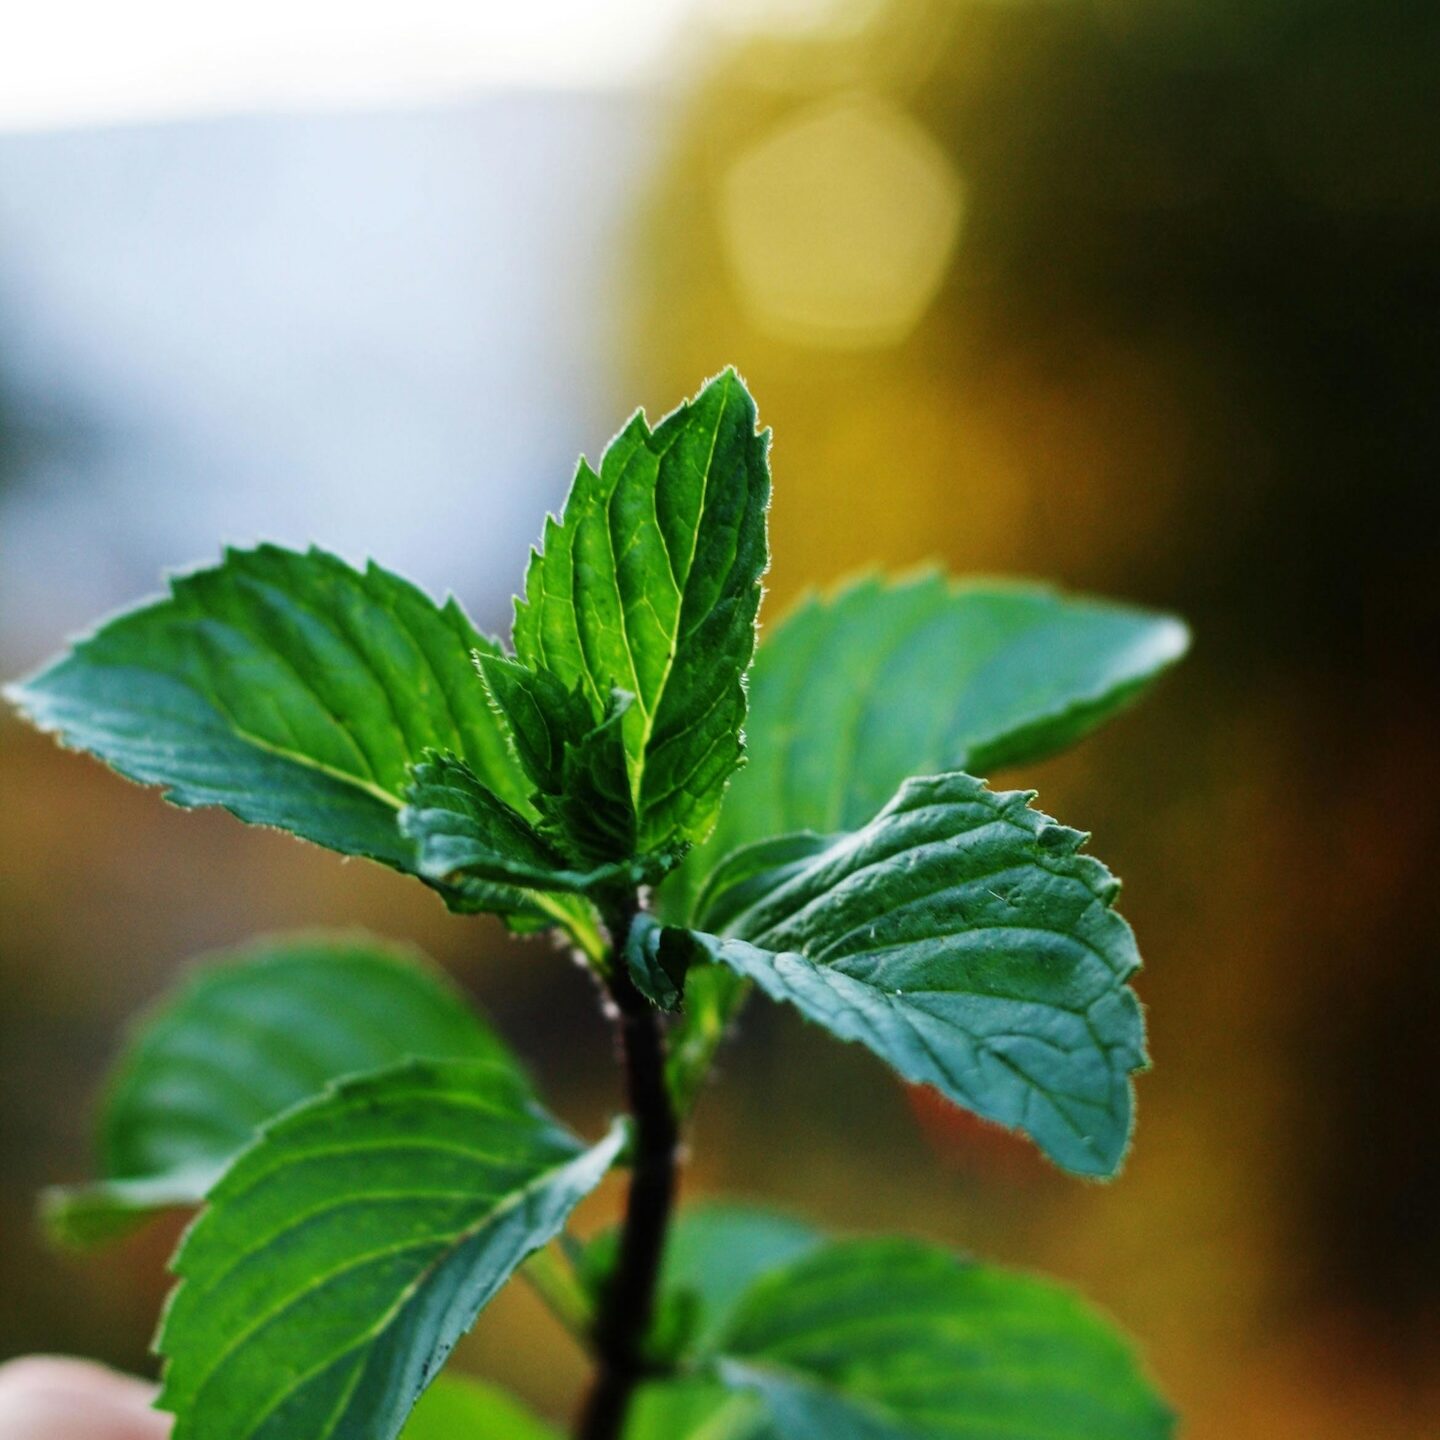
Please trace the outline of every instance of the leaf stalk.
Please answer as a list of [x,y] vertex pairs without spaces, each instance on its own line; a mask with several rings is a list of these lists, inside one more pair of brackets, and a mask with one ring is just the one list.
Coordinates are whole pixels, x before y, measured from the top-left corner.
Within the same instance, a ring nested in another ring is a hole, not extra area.
[[622,958],[630,929],[642,906],[632,893],[617,901],[606,914],[612,945],[608,991],[615,1008],[618,1042],[634,1132],[631,1179],[615,1268],[600,1299],[593,1335],[598,1368],[576,1429],[577,1440],[619,1440],[635,1389],[653,1368],[646,1353],[666,1240],[678,1184],[680,1131],[678,1118],[666,1083],[665,1044],[659,1013],[637,989]]

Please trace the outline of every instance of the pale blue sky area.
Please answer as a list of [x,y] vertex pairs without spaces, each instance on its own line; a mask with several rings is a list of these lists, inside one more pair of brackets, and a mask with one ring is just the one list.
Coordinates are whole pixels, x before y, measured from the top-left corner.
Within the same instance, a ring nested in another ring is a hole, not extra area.
[[661,101],[607,92],[498,93],[455,108],[183,122],[65,133],[0,135],[0,420],[9,441],[0,458],[0,660],[8,673],[34,662],[98,614],[154,589],[161,571],[213,558],[221,542],[320,540],[353,559],[369,554],[436,589],[454,585],[485,626],[500,626],[545,508],[561,501],[578,452],[597,454],[627,408],[613,374],[626,224],[663,136]]

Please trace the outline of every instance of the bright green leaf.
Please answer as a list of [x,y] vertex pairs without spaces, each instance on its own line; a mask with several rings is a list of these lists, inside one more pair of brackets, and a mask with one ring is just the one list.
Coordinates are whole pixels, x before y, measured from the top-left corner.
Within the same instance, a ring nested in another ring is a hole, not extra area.
[[633,849],[641,855],[667,851],[703,838],[712,827],[728,779],[741,761],[745,695],[742,681],[752,656],[761,577],[767,562],[765,515],[769,497],[768,434],[757,434],[755,406],[734,370],[726,370],[652,430],[638,414],[606,450],[598,472],[582,462],[560,520],[549,519],[516,610],[514,641],[517,660],[583,695],[596,725],[607,715],[616,690],[634,697],[621,725],[636,826]]
[[51,1233],[67,1244],[93,1244],[123,1234],[159,1210],[197,1205],[221,1171],[272,1117],[344,1075],[377,1069],[409,1056],[480,1059],[512,1064],[507,1052],[440,972],[412,953],[359,937],[305,937],[266,941],[212,957],[140,1027],[116,1069],[103,1106],[99,1130],[104,1179],[95,1185],[50,1191],[44,1203]]
[[623,1129],[588,1149],[539,1109],[522,1077],[510,1065],[468,1061],[417,1061],[345,1082],[274,1120],[224,1174],[176,1257],[179,1278],[157,1344],[168,1360],[159,1406],[176,1414],[176,1440],[392,1440],[461,1335],[525,1257],[557,1235],[574,1206],[599,1183],[622,1147]]
[[1138,1001],[1126,982],[1140,964],[1130,927],[1111,908],[1119,885],[1099,861],[1077,852],[1086,837],[1029,808],[1027,792],[990,792],[981,781],[959,773],[909,781],[870,824],[821,848],[777,868],[767,885],[742,866],[743,904],[713,886],[707,904],[722,923],[719,937],[667,929],[662,946],[694,947],[846,1040],[860,1041],[910,1081],[930,1084],[974,1113],[1028,1133],[1057,1164],[1081,1174],[1110,1175],[1119,1167],[1133,1117],[1130,1073],[1144,1064],[1143,1026]]
[[1164,1440],[1173,1433],[1173,1417],[1141,1374],[1129,1347],[1106,1321],[1062,1288],[1039,1280],[971,1263],[909,1239],[837,1242],[772,1273],[753,1287],[718,1343],[718,1371],[732,1387],[760,1396],[776,1434],[787,1440],[1066,1440]]
[[[140,783],[159,785],[177,806],[221,806],[246,821],[278,827],[330,848],[413,871],[413,851],[396,822],[413,766],[431,749],[455,754],[504,802],[528,814],[528,787],[474,669],[473,652],[496,652],[496,644],[478,633],[453,597],[440,607],[412,585],[371,564],[361,572],[317,548],[302,554],[267,545],[250,551],[227,551],[221,565],[176,577],[167,597],[121,615],[76,644],[68,654],[7,692],[35,723]],[[554,922],[520,890],[492,889],[483,896],[472,888],[468,905]]]
[[560,1440],[560,1433],[534,1416],[497,1387],[467,1377],[442,1375],[422,1396],[402,1433],[402,1440]]

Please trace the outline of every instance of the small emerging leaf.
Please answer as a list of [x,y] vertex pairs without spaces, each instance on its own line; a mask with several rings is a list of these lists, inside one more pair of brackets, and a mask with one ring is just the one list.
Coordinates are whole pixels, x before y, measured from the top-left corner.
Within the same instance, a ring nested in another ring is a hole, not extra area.
[[731,1387],[759,1397],[768,1416],[766,1440],[950,1440],[1003,1435],[1008,1440],[1164,1440],[1173,1433],[1173,1416],[1139,1372],[1134,1356],[1110,1325],[1059,1286],[969,1262],[909,1239],[836,1242],[773,1272],[753,1287],[716,1343],[718,1372]]
[[490,792],[461,760],[448,756],[434,756],[416,767],[400,822],[402,830],[416,843],[417,868],[424,877],[461,892],[470,880],[525,887],[535,891],[584,891],[628,877],[626,867],[611,865],[584,872],[574,871],[530,822]]
[[598,1185],[622,1147],[621,1128],[588,1149],[543,1112],[511,1066],[469,1061],[417,1061],[347,1081],[272,1121],[215,1186],[173,1264],[179,1278],[157,1344],[167,1363],[159,1406],[176,1414],[175,1440],[393,1440],[461,1334],[526,1256],[555,1237],[576,1204]]
[[[552,677],[562,694],[577,693],[588,707],[591,727],[613,716],[616,691],[632,698],[618,721],[635,832],[606,840],[629,848],[606,859],[674,852],[710,833],[728,780],[740,762],[746,702],[743,678],[752,658],[761,578],[767,563],[765,519],[769,497],[768,434],[757,433],[755,406],[735,371],[726,370],[652,430],[639,413],[606,450],[598,472],[582,461],[561,519],[546,522],[542,549],[533,554],[512,637],[518,662],[532,672]],[[529,722],[511,716],[512,729],[523,732]],[[517,732],[518,748],[532,744]]]
[[497,711],[505,717],[520,763],[535,786],[531,799],[542,818],[543,829],[559,849],[584,866],[598,865],[635,855],[637,839],[635,800],[631,792],[623,729],[634,696],[622,690],[614,690],[598,723],[580,687],[568,691],[548,670],[532,671],[513,659],[478,654],[477,665]]
[[631,924],[624,948],[623,958],[636,989],[661,1010],[674,1011],[679,1007],[684,985],[684,966],[674,962],[683,959],[672,946],[667,957],[662,955],[663,927],[649,915],[641,914]]
[[89,1245],[119,1237],[162,1209],[193,1207],[264,1122],[346,1074],[373,1070],[411,1056],[486,1060],[515,1065],[504,1045],[483,1024],[441,973],[412,953],[360,938],[311,937],[269,940],[212,957],[141,1026],[117,1067],[103,1107],[99,1131],[104,1179],[96,1184],[49,1191],[43,1203],[51,1235],[66,1244]]
[[740,863],[740,895],[712,886],[701,923],[718,916],[720,936],[667,930],[661,946],[694,947],[840,1036],[863,1043],[909,1080],[929,1084],[981,1116],[1024,1131],[1058,1164],[1079,1174],[1110,1175],[1123,1159],[1133,1117],[1130,1073],[1145,1063],[1140,1007],[1127,982],[1140,963],[1132,932],[1111,907],[1119,885],[1100,862],[1077,852],[1085,837],[1028,808],[1029,794],[990,792],[980,780],[958,773],[908,782],[870,824],[817,850],[808,836],[766,882]]

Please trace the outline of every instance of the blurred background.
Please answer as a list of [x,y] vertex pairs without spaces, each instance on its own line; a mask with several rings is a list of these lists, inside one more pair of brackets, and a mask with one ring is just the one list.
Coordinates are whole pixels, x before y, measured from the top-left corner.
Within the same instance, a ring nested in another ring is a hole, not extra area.
[[[902,1090],[870,1059],[757,1004],[700,1113],[687,1192],[762,1198],[847,1230],[900,1227],[1070,1279],[1134,1331],[1193,1440],[1428,1438],[1440,1432],[1440,918],[1428,873],[1440,842],[1436,482],[1440,463],[1440,9],[1398,0],[661,0],[493,5],[256,0],[247,6],[57,0],[8,19],[0,64],[0,673],[18,675],[99,614],[153,591],[163,570],[214,558],[221,542],[317,540],[459,593],[482,627],[501,631],[539,518],[639,401],[657,417],[729,361],[743,370],[776,437],[770,618],[803,590],[873,564],[1025,573],[1180,610],[1196,628],[1196,653],[1149,701],[1069,756],[1018,775],[1128,881],[1124,905],[1146,953],[1154,1073],[1141,1078],[1138,1146],[1117,1184],[1090,1187],[1049,1170],[1022,1145]],[[127,1020],[195,953],[285,926],[358,925],[418,942],[442,960],[544,1072],[561,1113],[594,1127],[617,1098],[589,981],[544,945],[517,946],[489,921],[456,921],[419,885],[208,813],[182,814],[29,732],[0,716],[0,1354],[70,1350],[143,1371],[172,1235],[151,1231],[92,1261],[47,1252],[31,1219],[37,1186],[86,1175],[94,1094]],[[484,1317],[462,1360],[564,1416],[585,1367],[518,1288]],[[587,1227],[615,1212],[609,1191],[584,1213]]]

